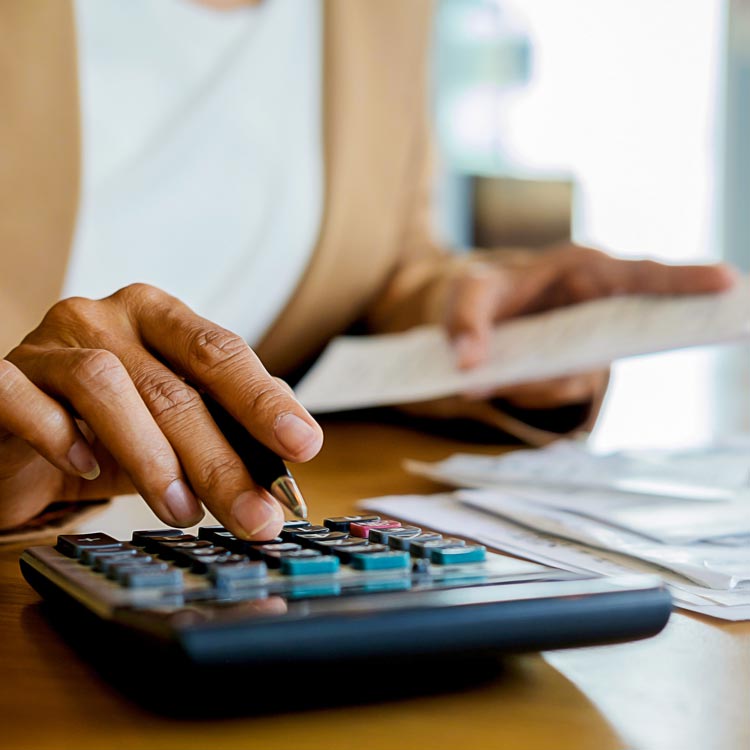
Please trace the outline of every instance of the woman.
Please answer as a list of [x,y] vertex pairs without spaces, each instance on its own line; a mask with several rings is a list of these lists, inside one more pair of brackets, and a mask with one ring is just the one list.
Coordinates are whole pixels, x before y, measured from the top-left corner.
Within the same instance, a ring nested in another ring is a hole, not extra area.
[[[168,525],[185,526],[198,522],[204,504],[233,532],[248,539],[274,536],[283,521],[280,506],[254,482],[211,420],[197,392],[207,390],[264,443],[288,461],[307,461],[321,449],[323,431],[278,379],[310,361],[331,337],[362,321],[373,331],[397,330],[428,321],[444,323],[455,345],[460,367],[471,367],[482,361],[491,324],[504,318],[618,292],[691,293],[725,289],[733,276],[723,267],[682,267],[615,260],[589,249],[565,246],[534,254],[517,251],[456,258],[435,244],[429,233],[429,163],[425,83],[431,7],[424,0],[364,0],[225,2],[78,0],[4,0],[0,7],[3,48],[0,197],[0,276],[4,358],[0,370],[0,529],[22,525],[54,501],[98,498],[137,490]],[[540,409],[599,402],[607,375],[595,373],[554,382],[531,384],[497,394],[518,408]],[[469,414],[525,436],[535,434],[485,404],[456,399],[436,405],[443,414]],[[81,160],[84,166],[83,192],[78,191]],[[210,6],[244,6],[222,13]]]

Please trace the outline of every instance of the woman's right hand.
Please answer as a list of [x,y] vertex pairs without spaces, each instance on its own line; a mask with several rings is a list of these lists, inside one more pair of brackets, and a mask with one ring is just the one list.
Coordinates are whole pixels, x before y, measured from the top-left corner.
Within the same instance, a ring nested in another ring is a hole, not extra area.
[[12,528],[31,519],[53,501],[101,498],[138,491],[164,523],[178,527],[196,524],[203,515],[201,502],[229,529],[245,539],[274,537],[283,523],[283,511],[276,501],[256,484],[211,418],[196,388],[208,393],[263,443],[287,461],[306,461],[316,455],[322,444],[322,430],[283,383],[270,376],[244,339],[200,317],[174,297],[149,285],[133,284],[100,301],[72,297],[55,304],[36,329],[0,363],[0,528]]

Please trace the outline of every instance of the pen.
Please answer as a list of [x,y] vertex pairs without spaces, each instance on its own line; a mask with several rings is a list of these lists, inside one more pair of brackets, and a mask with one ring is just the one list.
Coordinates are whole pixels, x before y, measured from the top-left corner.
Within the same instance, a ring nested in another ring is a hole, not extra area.
[[220,405],[207,394],[201,395],[213,419],[227,440],[238,455],[255,481],[298,518],[307,519],[307,507],[298,486],[282,459],[250,434],[245,427],[236,420]]

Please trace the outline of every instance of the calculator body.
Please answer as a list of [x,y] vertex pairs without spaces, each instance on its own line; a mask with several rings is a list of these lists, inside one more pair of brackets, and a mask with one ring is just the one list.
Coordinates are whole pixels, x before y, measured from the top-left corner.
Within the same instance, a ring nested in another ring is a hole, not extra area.
[[[24,552],[19,563],[26,579],[53,607],[84,611],[108,630],[108,638],[140,642],[144,651],[179,664],[218,668],[234,666],[271,668],[292,665],[464,654],[503,653],[609,643],[654,635],[664,627],[671,611],[671,598],[658,579],[649,576],[587,577],[475,549],[458,540],[428,539],[418,555],[405,532],[399,546],[353,539],[347,531],[300,534],[300,523],[286,526],[281,538],[265,544],[244,542],[220,527],[205,527],[197,537],[185,537],[175,530],[136,532],[132,540],[122,543],[103,534],[73,535],[57,545],[33,547]],[[428,536],[412,533],[411,540]]]

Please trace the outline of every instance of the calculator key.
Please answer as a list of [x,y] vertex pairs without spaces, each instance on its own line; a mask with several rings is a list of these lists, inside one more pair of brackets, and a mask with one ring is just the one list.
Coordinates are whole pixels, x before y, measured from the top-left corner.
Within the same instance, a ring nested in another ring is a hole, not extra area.
[[269,568],[278,568],[280,563],[280,559],[285,553],[294,552],[301,550],[301,546],[299,544],[287,542],[282,543],[263,545],[257,548],[257,553],[263,561],[265,561]]
[[213,563],[208,566],[208,578],[218,586],[264,581],[267,578],[268,570],[266,563],[261,561],[252,562],[245,560],[237,562],[226,561]]
[[284,528],[290,531],[293,529],[306,529],[313,525],[308,521],[284,521]]
[[132,558],[131,560],[127,561],[113,563],[108,566],[107,577],[123,584],[126,574],[131,572],[147,568],[164,572],[170,570],[170,566],[162,562],[155,561],[151,558],[147,559]]
[[129,588],[158,588],[181,589],[184,584],[182,572],[173,568],[169,568],[166,570],[161,570],[151,566],[142,566],[131,570],[124,573],[121,580],[121,584]]
[[380,545],[369,543],[356,547],[350,547],[340,552],[340,548],[335,548],[334,553],[340,559],[343,564],[351,564],[354,554],[367,555],[390,551],[386,545]]
[[263,554],[263,559],[269,568],[281,568],[281,561],[288,557],[292,557],[296,560],[303,558],[320,557],[321,553],[313,549],[302,549],[296,544],[292,546],[299,548],[294,550],[271,550]]
[[369,540],[376,543],[387,544],[391,536],[416,536],[422,533],[422,529],[414,526],[402,526],[385,529],[372,529],[368,536]]
[[420,576],[428,575],[431,571],[430,570],[430,564],[428,559],[417,557],[412,560],[412,567],[411,569],[413,574]]
[[[296,555],[292,554],[283,556],[280,561],[281,574],[290,576],[319,575],[336,573],[339,569],[340,563],[338,558],[331,556],[316,555],[311,557],[306,555]],[[304,552],[315,552],[311,550],[304,550]]]
[[351,558],[351,552],[365,550],[371,545],[367,540],[350,538],[339,543],[321,550],[325,554],[334,554],[343,564],[347,564]]
[[229,559],[230,555],[228,551],[215,547],[211,554],[198,554],[198,549],[189,556],[189,565],[191,572],[198,574],[202,574],[206,573],[210,564]]
[[284,541],[296,542],[305,536],[312,534],[328,533],[330,530],[324,526],[310,524],[305,527],[295,527],[287,528],[286,525],[281,530],[280,535]]
[[156,535],[144,538],[143,546],[146,552],[159,554],[166,548],[165,545],[180,542],[197,541],[197,536],[181,533],[176,535]]
[[439,548],[431,550],[430,554],[430,558],[433,563],[440,565],[447,565],[483,562],[486,558],[486,550],[484,546],[478,545],[467,545],[463,547],[452,547],[443,549]]
[[332,531],[325,534],[317,534],[304,537],[298,540],[304,546],[322,551],[329,549],[331,545],[326,546],[322,543],[329,542],[340,543],[351,538],[348,533]]
[[191,565],[195,551],[204,550],[216,554],[216,547],[206,540],[197,540],[193,542],[179,542],[172,545],[168,545],[168,551],[162,552],[161,556],[166,559],[171,559],[176,564],[183,567],[187,567]]
[[351,522],[375,522],[381,520],[379,516],[375,515],[348,515],[346,516],[333,517],[324,519],[323,524],[325,526],[333,531],[349,532]]
[[409,547],[409,551],[412,556],[422,558],[430,558],[431,549],[443,549],[451,547],[463,547],[467,544],[464,540],[453,538],[443,538],[438,540],[426,540],[412,539]]
[[373,529],[384,529],[402,527],[399,522],[391,520],[381,520],[376,522],[364,523],[359,523],[353,522],[350,526],[350,532],[352,536],[356,536],[364,538],[368,538],[369,533]]
[[111,564],[119,562],[128,562],[143,554],[140,550],[133,549],[123,550],[114,551],[109,554],[100,554],[96,556],[91,565],[94,570],[106,573]]
[[143,547],[148,539],[154,537],[181,536],[185,533],[179,529],[163,528],[164,529],[152,530],[144,530],[134,531],[132,535],[131,543],[136,546]]
[[229,537],[234,536],[226,528],[220,525],[214,525],[210,526],[205,526],[199,527],[198,534],[198,539],[209,541],[216,544],[222,536]]
[[79,559],[85,549],[118,549],[121,543],[117,540],[105,534],[98,532],[86,534],[75,534],[59,535],[57,539],[57,543],[56,547],[57,551],[68,557]]
[[410,564],[410,557],[407,552],[391,551],[373,552],[371,551],[367,553],[352,553],[351,566],[356,569],[369,571],[376,570],[409,569]]
[[314,549],[325,554],[332,554],[333,548],[337,547],[355,544],[356,545],[361,545],[363,541],[362,539],[358,539],[354,540],[346,534],[345,538],[338,538],[317,540],[314,544]]
[[391,537],[388,543],[391,548],[392,549],[400,551],[408,551],[412,543],[432,541],[438,541],[442,540],[442,535],[435,533],[423,533],[419,535],[407,537]]
[[93,566],[97,558],[106,555],[110,555],[123,550],[128,549],[126,543],[119,543],[118,545],[101,549],[99,548],[86,548],[81,551],[79,562],[84,565]]

